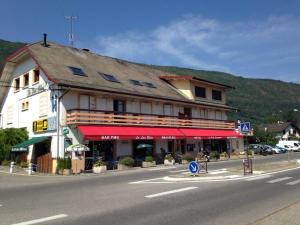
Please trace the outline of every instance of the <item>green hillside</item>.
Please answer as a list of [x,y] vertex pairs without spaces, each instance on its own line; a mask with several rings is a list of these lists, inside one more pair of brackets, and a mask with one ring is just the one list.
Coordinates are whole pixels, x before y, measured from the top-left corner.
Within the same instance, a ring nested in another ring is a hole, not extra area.
[[[245,78],[221,72],[196,70],[184,68],[160,66],[151,66],[151,67],[179,75],[190,75],[209,80],[230,85],[236,88],[227,92],[227,104],[241,110],[237,112],[231,112],[229,115],[229,119],[234,120],[241,119],[239,120],[249,121],[257,123],[264,123],[271,119],[278,119],[287,120],[291,113],[291,110],[298,109],[299,111],[292,114],[300,122],[300,84],[289,83],[275,80],[257,79],[253,79]],[[0,70],[1,72],[5,57],[24,44],[0,40]]]

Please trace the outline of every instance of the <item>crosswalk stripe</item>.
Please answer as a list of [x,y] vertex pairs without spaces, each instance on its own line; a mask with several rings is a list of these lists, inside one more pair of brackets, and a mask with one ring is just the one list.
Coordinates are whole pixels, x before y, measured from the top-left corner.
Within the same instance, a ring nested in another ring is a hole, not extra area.
[[275,183],[287,180],[293,178],[291,177],[284,177],[280,178],[268,181],[267,183]]
[[298,180],[297,180],[287,183],[287,185],[294,185],[300,183],[300,179]]
[[246,179],[247,181],[251,181],[265,179],[272,177],[271,175],[265,175],[261,176],[253,177]]

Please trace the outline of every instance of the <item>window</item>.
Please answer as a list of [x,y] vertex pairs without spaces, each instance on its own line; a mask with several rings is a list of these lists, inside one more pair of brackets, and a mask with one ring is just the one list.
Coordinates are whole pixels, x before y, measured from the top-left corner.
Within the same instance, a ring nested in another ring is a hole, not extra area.
[[103,74],[99,73],[101,76],[102,74],[102,77],[106,80],[111,82],[115,82],[120,83],[120,81],[119,81],[112,75],[107,74]]
[[48,95],[46,92],[45,94],[41,94],[39,97],[39,117],[43,117],[48,115]]
[[157,87],[152,84],[153,83],[148,82],[144,82],[145,86],[151,88],[155,88]]
[[25,88],[29,86],[29,74],[28,73],[24,75],[23,78],[23,87]]
[[130,82],[134,85],[141,86],[143,86],[141,82],[137,80],[132,80],[131,78]]
[[86,76],[86,75],[82,69],[81,68],[73,67],[69,66],[69,68],[72,72],[74,75],[82,76]]
[[13,105],[11,105],[7,107],[7,124],[12,124],[14,120],[14,116],[13,118],[14,114],[14,109]]
[[212,99],[215,100],[221,101],[222,99],[222,95],[221,91],[216,90],[212,90]]
[[15,79],[14,83],[15,91],[19,91],[20,87],[20,78],[16,78],[18,79]]
[[41,71],[37,70],[34,70],[33,73],[33,83],[38,83],[39,81],[39,72]]
[[28,100],[23,102],[22,103],[22,111],[25,111],[29,109],[29,101]]
[[201,87],[197,86],[195,86],[195,96],[197,97],[206,98],[206,88]]
[[116,112],[121,113],[125,112],[125,101],[119,100],[114,100],[113,103],[113,110]]

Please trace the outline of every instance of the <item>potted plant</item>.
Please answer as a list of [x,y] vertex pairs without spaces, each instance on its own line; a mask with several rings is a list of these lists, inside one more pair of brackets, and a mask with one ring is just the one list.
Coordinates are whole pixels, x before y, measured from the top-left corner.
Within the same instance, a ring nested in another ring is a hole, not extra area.
[[103,172],[105,172],[107,169],[106,165],[103,161],[100,160],[96,161],[93,165],[93,173],[98,173],[96,174]]
[[192,155],[188,154],[186,154],[182,156],[182,164],[188,164],[190,162],[195,160],[195,159]]
[[63,175],[71,175],[73,173],[72,168],[72,164],[71,159],[69,156],[68,158],[64,158],[63,161]]
[[153,162],[153,157],[151,156],[146,156],[145,159],[146,160],[142,162],[142,166],[143,168],[154,167],[156,166],[156,162],[154,160]]
[[228,154],[226,153],[228,152],[222,152],[220,155],[220,160],[228,160],[229,158]]
[[124,157],[118,161],[118,170],[124,170],[129,169],[133,167],[134,162],[133,158],[129,156],[126,156]]
[[167,154],[164,159],[164,165],[169,166],[170,165],[174,165],[175,161],[171,154]]
[[216,160],[220,159],[220,153],[216,151],[214,151],[210,152],[210,155],[209,155],[211,159],[215,159]]

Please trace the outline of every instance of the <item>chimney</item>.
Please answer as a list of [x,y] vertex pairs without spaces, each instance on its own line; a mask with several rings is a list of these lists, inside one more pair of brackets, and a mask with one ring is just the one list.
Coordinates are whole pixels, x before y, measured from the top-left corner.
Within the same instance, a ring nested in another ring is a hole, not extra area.
[[44,47],[48,47],[47,40],[47,35],[45,32],[43,35],[43,45]]

